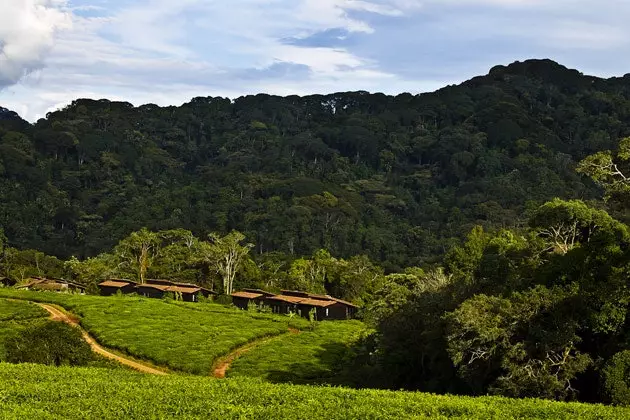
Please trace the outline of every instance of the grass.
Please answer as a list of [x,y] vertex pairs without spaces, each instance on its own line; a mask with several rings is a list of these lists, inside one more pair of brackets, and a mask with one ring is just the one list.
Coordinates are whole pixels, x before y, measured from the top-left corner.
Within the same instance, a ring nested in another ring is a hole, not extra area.
[[341,367],[348,350],[348,345],[355,341],[365,329],[365,325],[357,321],[340,321],[332,322],[326,321],[317,324],[312,331],[303,331],[297,334],[288,334],[273,339],[244,354],[234,361],[227,373],[227,377],[257,377],[273,382],[312,383],[324,383],[335,376]]
[[310,325],[306,320],[269,314],[250,313],[216,304],[200,304],[168,303],[160,300],[136,297],[111,297],[85,296],[44,292],[17,291],[5,289],[0,291],[0,296],[10,297],[58,304],[80,316],[82,325],[105,346],[117,349],[136,357],[183,372],[206,375],[210,373],[214,361],[234,349],[260,338],[287,333],[290,327],[301,329]]
[[0,363],[0,410],[3,419],[158,419],[175,418],[198,419],[258,419],[262,418],[285,419],[428,419],[450,418],[469,419],[630,419],[630,409],[607,406],[525,399],[517,400],[499,397],[457,397],[398,391],[354,390],[341,388],[275,384],[245,378],[221,380],[183,375],[160,377],[135,373],[129,371],[88,368],[56,368],[34,365],[12,365]]

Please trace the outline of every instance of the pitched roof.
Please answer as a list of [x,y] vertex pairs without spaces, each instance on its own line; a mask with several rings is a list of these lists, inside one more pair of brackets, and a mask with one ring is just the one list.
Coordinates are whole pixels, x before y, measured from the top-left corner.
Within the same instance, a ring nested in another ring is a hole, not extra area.
[[249,299],[253,299],[258,298],[263,296],[264,295],[260,293],[256,293],[239,291],[240,292],[234,292],[230,295],[233,297],[237,297]]
[[351,303],[350,302],[339,299],[338,298],[330,297],[333,301],[349,306],[354,308],[358,308],[358,306]]
[[310,295],[309,294],[308,292],[289,290],[281,290],[282,295],[289,296],[301,297],[306,298]]
[[102,282],[98,284],[98,286],[109,287],[114,287],[121,288],[130,285],[134,284],[129,282],[123,281],[112,280],[108,280]]
[[307,298],[299,302],[300,305],[306,305],[320,307],[326,307],[337,304],[338,303],[332,300],[323,300]]
[[81,289],[85,289],[85,286],[80,284],[68,281],[63,279],[51,278],[45,278],[33,276],[25,283],[16,287],[19,288],[25,288],[37,286],[39,288],[44,288],[54,290],[58,290],[62,288],[62,286],[70,286],[75,287]]
[[193,293],[193,294],[198,292],[202,289],[198,287],[188,287],[174,286],[170,286],[165,290],[169,292],[189,293]]
[[157,284],[149,284],[146,283],[138,285],[139,288],[151,288],[163,291],[165,291],[172,286]]
[[275,295],[277,296],[275,296],[269,297],[268,300],[281,301],[291,303],[298,303],[306,299],[308,299],[307,298],[299,296]]
[[282,290],[282,296],[293,296],[298,297],[316,299],[316,300],[333,301],[348,306],[355,308],[357,308],[357,306],[347,301],[333,297],[329,295],[314,294],[312,293],[298,291]]
[[261,294],[267,296],[273,296],[276,294],[271,292],[270,292],[260,289],[247,288],[243,288],[243,290],[244,292],[255,293]]

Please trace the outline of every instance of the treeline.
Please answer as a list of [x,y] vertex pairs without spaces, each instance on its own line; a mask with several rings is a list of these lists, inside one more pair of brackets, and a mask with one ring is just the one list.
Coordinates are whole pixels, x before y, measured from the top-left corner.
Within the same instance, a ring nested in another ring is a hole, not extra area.
[[496,394],[508,396],[591,401],[630,405],[630,287],[630,227],[610,216],[603,208],[630,209],[630,137],[620,141],[618,152],[598,152],[580,163],[578,170],[588,175],[605,188],[607,201],[594,208],[581,201],[553,199],[531,213],[526,228],[488,231],[478,226],[470,232],[465,242],[446,253],[442,268],[421,276],[394,275],[366,306],[366,319],[378,330],[358,347],[353,371],[357,372],[358,385],[367,385],[475,395]]
[[7,246],[5,237],[0,230],[0,275],[8,278],[19,284],[32,276],[62,277],[87,286],[90,292],[98,293],[97,283],[107,279],[118,278],[129,279],[143,283],[148,279],[168,279],[176,281],[194,283],[228,295],[235,289],[248,287],[279,291],[284,289],[308,291],[314,293],[326,293],[361,304],[370,298],[371,294],[391,276],[385,276],[382,268],[375,264],[365,255],[354,256],[347,259],[337,258],[324,249],[318,250],[311,256],[296,258],[290,255],[276,252],[257,255],[251,252],[255,245],[248,242],[242,233],[234,231],[222,236],[213,233],[203,240],[194,236],[190,231],[179,229],[154,232],[144,228],[123,239],[109,252],[81,260],[75,257],[62,260],[35,250],[20,250]]
[[134,106],[128,103],[81,99],[31,125],[7,110],[0,112],[0,220],[12,248],[37,249],[60,258],[93,257],[112,248],[122,239],[144,227],[156,231],[184,228],[204,239],[211,231],[224,235],[236,229],[257,245],[251,252],[258,255],[276,251],[298,257],[324,249],[341,258],[365,254],[389,272],[436,261],[475,226],[517,228],[524,223],[523,215],[554,197],[592,199],[600,194],[594,184],[574,173],[575,162],[596,151],[612,148],[616,139],[630,134],[630,82],[625,78],[603,80],[586,76],[549,61],[533,61],[493,68],[488,75],[429,94],[392,96],[354,92],[299,97],[249,96],[231,100],[224,98],[196,98],[180,107]]

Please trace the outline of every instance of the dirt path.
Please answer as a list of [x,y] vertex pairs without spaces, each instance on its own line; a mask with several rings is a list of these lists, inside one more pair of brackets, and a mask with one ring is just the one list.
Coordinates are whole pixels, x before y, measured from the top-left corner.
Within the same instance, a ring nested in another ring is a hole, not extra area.
[[109,351],[98,344],[95,339],[88,334],[88,332],[81,327],[77,318],[65,313],[50,304],[36,303],[50,314],[50,318],[55,321],[64,322],[80,329],[84,339],[91,347],[94,352],[104,357],[118,362],[124,365],[132,368],[138,371],[145,373],[157,375],[166,375],[166,372],[154,368],[128,358],[117,355]]
[[254,348],[290,333],[295,334],[299,333],[300,331],[294,328],[288,328],[290,332],[263,338],[253,341],[235,349],[227,355],[218,359],[213,366],[212,374],[216,378],[225,378],[226,373],[235,359]]

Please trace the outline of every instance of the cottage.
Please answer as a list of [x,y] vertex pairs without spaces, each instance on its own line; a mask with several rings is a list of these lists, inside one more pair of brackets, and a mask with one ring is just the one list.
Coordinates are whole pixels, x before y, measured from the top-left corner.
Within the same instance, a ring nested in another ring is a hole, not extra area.
[[301,296],[279,295],[274,295],[276,296],[269,297],[265,299],[265,304],[271,307],[273,313],[281,314],[298,313],[298,303],[308,298]]
[[255,304],[260,305],[265,303],[266,298],[274,296],[273,293],[258,289],[243,289],[243,291],[238,291],[231,294],[233,304],[238,307],[242,309],[248,309],[250,302]]
[[136,289],[138,294],[145,297],[154,298],[163,298],[167,292],[167,289],[171,286],[159,284],[153,284],[145,283],[143,284],[139,284]]
[[282,295],[293,299],[298,298],[303,298],[297,304],[297,311],[301,316],[308,317],[312,310],[315,309],[315,319],[320,320],[340,320],[353,318],[356,314],[358,307],[350,302],[335,298],[329,295],[321,295],[298,291],[283,290]]
[[123,294],[128,294],[136,292],[137,283],[129,280],[123,279],[111,279],[105,281],[98,284],[99,289],[102,296],[110,296],[114,295],[120,291]]
[[16,286],[17,289],[43,291],[49,291],[85,294],[85,286],[62,279],[33,277],[28,279],[26,283]]
[[212,297],[218,294],[217,292],[202,287],[195,284],[188,283],[174,282],[169,280],[153,279],[148,279],[145,284],[152,285],[168,286],[169,288],[165,292],[181,293],[183,300],[192,302],[196,302],[199,294],[206,298]]
[[183,301],[190,302],[194,302],[198,301],[197,296],[202,293],[202,289],[199,287],[194,287],[186,286],[186,287],[174,285],[169,287],[165,290],[170,293],[179,294]]

